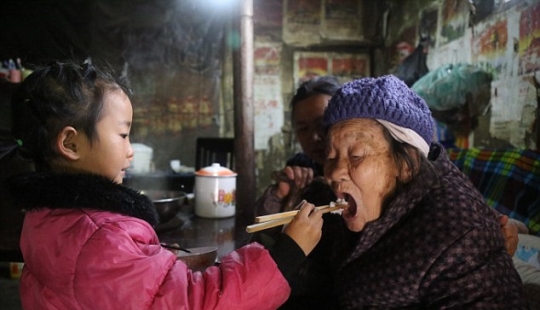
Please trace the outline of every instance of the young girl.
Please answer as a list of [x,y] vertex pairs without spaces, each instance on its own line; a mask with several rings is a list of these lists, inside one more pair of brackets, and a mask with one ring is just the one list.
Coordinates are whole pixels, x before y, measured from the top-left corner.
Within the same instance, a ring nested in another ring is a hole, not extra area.
[[32,309],[275,309],[287,299],[290,289],[286,279],[314,248],[321,236],[322,216],[311,204],[306,204],[270,251],[255,243],[243,247],[224,257],[219,267],[210,267],[204,273],[193,272],[172,253],[162,248],[152,226],[156,224],[157,218],[153,205],[147,197],[120,184],[133,156],[129,135],[133,114],[128,89],[108,71],[99,69],[88,61],[81,65],[70,62],[56,62],[37,70],[23,82],[13,99],[13,135],[20,143],[19,152],[34,160],[37,172],[19,176],[9,182],[9,190],[19,204],[26,212],[20,244],[25,261],[20,290],[23,309]]

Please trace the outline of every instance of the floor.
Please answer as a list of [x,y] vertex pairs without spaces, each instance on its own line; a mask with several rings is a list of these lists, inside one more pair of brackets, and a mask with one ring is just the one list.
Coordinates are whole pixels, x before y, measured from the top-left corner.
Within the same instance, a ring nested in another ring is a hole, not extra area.
[[12,280],[8,278],[0,278],[0,308],[4,310],[21,310],[22,308],[20,304],[19,293],[18,291],[19,287],[19,280]]
[[3,263],[0,266],[0,309],[5,310],[21,310],[22,308],[20,303],[19,292],[19,280],[14,280],[9,277],[9,267]]

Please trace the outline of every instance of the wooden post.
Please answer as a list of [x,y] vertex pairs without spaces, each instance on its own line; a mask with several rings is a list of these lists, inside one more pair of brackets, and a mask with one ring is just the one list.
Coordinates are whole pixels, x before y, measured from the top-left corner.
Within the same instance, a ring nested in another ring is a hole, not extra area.
[[241,238],[245,232],[245,227],[253,221],[254,217],[254,204],[256,197],[255,161],[254,138],[254,118],[253,85],[254,66],[253,53],[253,0],[241,0],[241,7],[239,19],[239,27],[233,27],[240,30],[240,49],[236,50],[233,58],[235,62],[233,69],[234,77],[233,81],[234,85],[234,112],[235,152],[235,167],[238,174],[237,178],[236,203],[236,221],[235,221],[237,245],[242,245],[243,241],[248,241]]
[[536,141],[535,139],[536,145],[536,150],[540,150],[540,82],[536,77],[536,75],[533,75],[533,80],[536,91],[537,106],[536,113],[535,127]]

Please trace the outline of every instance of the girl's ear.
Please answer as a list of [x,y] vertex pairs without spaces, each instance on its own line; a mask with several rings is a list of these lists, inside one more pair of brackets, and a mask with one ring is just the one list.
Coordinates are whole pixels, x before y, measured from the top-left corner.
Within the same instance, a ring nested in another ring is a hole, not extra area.
[[78,151],[78,143],[80,134],[78,132],[75,128],[70,126],[65,126],[59,133],[56,140],[55,147],[59,155],[66,159],[75,160],[79,159],[80,155],[77,151]]

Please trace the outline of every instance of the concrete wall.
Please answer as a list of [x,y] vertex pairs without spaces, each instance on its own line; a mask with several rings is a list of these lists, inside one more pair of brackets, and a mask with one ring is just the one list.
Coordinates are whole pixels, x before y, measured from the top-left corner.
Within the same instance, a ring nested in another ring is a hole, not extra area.
[[[407,0],[405,1],[391,1],[392,6],[388,21],[388,34],[385,40],[386,52],[385,63],[379,63],[381,67],[387,66],[387,72],[391,72],[399,62],[399,52],[405,53],[418,44],[420,30],[426,28],[432,39],[428,52],[427,65],[431,71],[449,64],[465,63],[477,65],[492,73],[491,96],[487,109],[477,117],[478,125],[466,138],[469,147],[512,147],[538,149],[538,130],[535,126],[538,118],[538,103],[536,95],[535,82],[540,76],[540,23],[540,1],[509,0],[471,1],[477,6],[472,8],[468,0]],[[427,27],[420,27],[427,20]],[[470,14],[473,9],[477,14]]]
[[[279,170],[285,166],[286,160],[300,150],[295,140],[291,124],[289,103],[298,85],[298,73],[295,69],[298,53],[318,53],[324,57],[332,57],[331,54],[363,55],[367,57],[370,70],[366,75],[380,75],[380,68],[373,65],[373,59],[385,59],[380,49],[382,45],[381,24],[386,1],[346,1],[327,5],[330,1],[314,0],[307,1],[285,0],[254,1],[255,48],[255,98],[256,114],[255,119],[256,163],[258,179],[257,185],[259,194],[272,182],[270,178],[272,171]],[[266,57],[257,52],[257,47],[265,50]],[[340,76],[345,81],[352,76]],[[322,73],[322,69],[318,75],[329,74]],[[225,106],[230,105],[224,101]]]
[[257,11],[262,2],[255,2],[255,44],[269,43],[279,47],[280,103],[276,111],[283,112],[283,127],[269,138],[266,148],[257,150],[258,187],[260,192],[271,182],[270,173],[284,166],[285,159],[299,150],[292,133],[288,103],[293,94],[295,84],[293,73],[295,51],[334,51],[367,49],[371,60],[371,75],[376,76],[392,73],[405,57],[414,50],[420,39],[420,34],[430,37],[426,66],[431,70],[450,64],[466,63],[475,65],[492,73],[491,98],[486,108],[465,125],[459,125],[460,132],[455,132],[459,146],[496,148],[511,147],[537,149],[538,134],[535,125],[538,118],[538,107],[534,79],[540,79],[540,38],[540,0],[474,0],[475,8],[466,0],[416,0],[360,1],[363,10],[361,31],[364,41],[360,43],[342,42],[329,38],[324,42],[300,44],[288,42],[284,37],[286,25],[268,22],[268,14],[278,6],[286,16],[287,1],[266,1],[267,6]]

